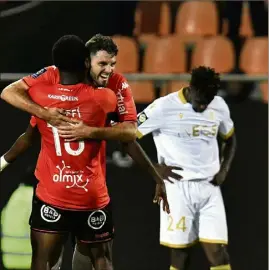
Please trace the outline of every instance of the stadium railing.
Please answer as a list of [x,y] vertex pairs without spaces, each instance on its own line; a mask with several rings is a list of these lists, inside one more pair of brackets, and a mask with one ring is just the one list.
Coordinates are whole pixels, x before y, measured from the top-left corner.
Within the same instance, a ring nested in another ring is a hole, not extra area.
[[[163,82],[170,81],[179,80],[179,81],[183,80],[186,81],[190,80],[190,74],[157,74],[139,73],[135,73],[133,74],[124,74],[124,75],[128,80],[133,81],[143,81],[147,80],[158,81],[165,81]],[[268,81],[268,74],[251,75],[245,74],[222,74],[221,77],[222,81],[227,81],[248,82],[264,82]],[[14,81],[19,79],[30,74],[24,73],[0,73],[0,81]]]

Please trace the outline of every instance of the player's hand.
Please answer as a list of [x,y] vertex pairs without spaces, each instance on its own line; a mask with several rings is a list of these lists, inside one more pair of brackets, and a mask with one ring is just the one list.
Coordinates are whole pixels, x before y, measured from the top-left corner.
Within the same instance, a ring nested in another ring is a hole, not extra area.
[[62,125],[57,127],[59,136],[63,138],[67,141],[75,141],[82,140],[88,138],[89,138],[89,136],[91,128],[82,121],[73,119],[72,118],[73,124],[69,125]]
[[73,122],[69,117],[65,116],[65,111],[64,109],[56,108],[47,108],[46,112],[46,116],[44,117],[47,122],[54,127],[57,127],[61,125],[61,126],[68,125]]
[[228,173],[228,170],[224,169],[226,168],[221,168],[219,172],[216,174],[214,178],[211,182],[211,184],[213,184],[215,186],[220,186],[225,180]]
[[155,167],[158,172],[162,177],[162,179],[169,181],[170,183],[174,183],[168,178],[170,177],[176,180],[180,181],[183,177],[179,175],[176,173],[172,172],[172,170],[183,170],[182,168],[173,166],[168,166],[162,163],[163,164],[155,164]]
[[158,184],[156,185],[155,194],[154,198],[153,203],[158,203],[160,206],[160,202],[163,201],[163,211],[168,212],[166,213],[170,214],[170,210],[166,192],[165,184],[164,183],[162,184]]

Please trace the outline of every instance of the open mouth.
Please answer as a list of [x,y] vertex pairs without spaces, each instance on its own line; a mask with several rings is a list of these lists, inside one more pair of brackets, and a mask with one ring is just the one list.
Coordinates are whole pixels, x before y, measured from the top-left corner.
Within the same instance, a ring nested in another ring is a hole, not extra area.
[[107,80],[109,78],[110,74],[101,74],[100,77],[105,80]]

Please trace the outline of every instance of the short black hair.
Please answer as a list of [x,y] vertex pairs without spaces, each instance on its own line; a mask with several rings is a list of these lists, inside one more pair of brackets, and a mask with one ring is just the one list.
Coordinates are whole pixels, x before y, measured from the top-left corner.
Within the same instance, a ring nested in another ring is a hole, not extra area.
[[53,64],[58,67],[60,71],[73,72],[80,72],[85,70],[85,61],[88,56],[89,58],[89,53],[82,39],[77,36],[73,35],[67,35],[60,37],[53,46],[52,51]]
[[86,44],[87,49],[88,47],[89,52],[91,55],[95,55],[97,52],[102,50],[107,52],[109,54],[115,56],[118,54],[118,48],[116,44],[110,36],[105,36],[101,34],[95,34]]
[[200,66],[198,67],[193,69],[191,73],[191,79],[190,84],[191,88],[192,88],[202,94],[208,96],[215,96],[220,88],[220,78],[219,73],[216,73],[214,69],[209,67],[204,66]]

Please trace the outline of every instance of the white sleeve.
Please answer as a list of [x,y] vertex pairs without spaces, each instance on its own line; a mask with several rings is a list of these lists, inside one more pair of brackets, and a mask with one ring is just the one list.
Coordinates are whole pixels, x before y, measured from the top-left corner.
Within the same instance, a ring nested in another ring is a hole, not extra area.
[[163,118],[161,104],[162,103],[161,99],[157,99],[145,109],[145,110],[138,114],[137,119],[137,127],[138,125],[137,136],[138,138],[142,138],[143,136],[148,134],[160,128],[162,125]]
[[225,140],[232,136],[234,132],[234,125],[233,121],[230,116],[230,112],[228,107],[224,100],[222,115],[222,119],[220,123],[219,129],[219,133],[224,140],[225,138]]

